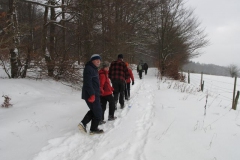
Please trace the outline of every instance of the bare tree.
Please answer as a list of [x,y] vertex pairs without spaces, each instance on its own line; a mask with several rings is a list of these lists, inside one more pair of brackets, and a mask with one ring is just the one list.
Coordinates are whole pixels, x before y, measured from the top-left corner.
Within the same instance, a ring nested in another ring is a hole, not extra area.
[[17,7],[16,2],[16,0],[9,0],[9,13],[8,11],[9,19],[8,17],[9,21],[10,30],[9,28],[10,33],[12,36],[12,42],[10,46],[8,47],[10,47],[11,71],[11,78],[18,78],[19,76],[19,68],[21,65],[21,63],[19,59],[19,51],[18,46],[20,43],[20,39],[18,22],[18,18],[17,13],[18,13],[16,7]]
[[[36,20],[34,20],[37,13],[35,9],[32,5],[17,1],[13,0],[8,0],[7,7],[8,5],[8,13],[5,18],[5,22],[2,34],[0,36],[1,41],[0,43],[0,47],[2,51],[0,54],[1,64],[9,77],[10,78],[17,78],[22,77],[22,78],[26,77],[26,72],[29,67],[30,59],[30,54],[34,54],[33,53],[35,49],[33,41],[35,39],[34,30],[36,29],[34,25]],[[5,54],[8,49],[9,54],[7,55]],[[10,57],[10,59],[7,58]]]
[[[20,77],[25,78],[29,69],[35,65],[34,67],[52,78],[65,80],[80,79],[77,75],[79,67],[76,67],[76,62],[81,65],[88,61],[91,55],[95,53],[101,54],[104,59],[110,61],[116,58],[116,54],[123,53],[125,61],[132,63],[138,63],[138,60],[143,59],[154,63],[164,75],[168,71],[178,74],[178,68],[189,59],[199,54],[198,49],[206,46],[208,42],[204,33],[204,30],[200,28],[200,24],[194,16],[192,11],[185,8],[183,0],[157,0],[155,1],[143,0],[46,0],[39,1],[33,0],[3,0],[16,3],[8,3],[11,10],[8,17],[4,19],[0,10],[0,49],[8,50],[12,49],[12,61],[18,50],[21,54],[19,60],[13,62],[11,68],[14,71],[11,76]],[[7,58],[6,54],[1,54],[0,61],[5,62]],[[11,19],[11,13],[16,13],[20,16]],[[4,65],[7,72],[8,70],[8,65]],[[25,12],[24,7],[28,8]]]
[[228,66],[228,70],[232,78],[237,77],[239,74],[240,70],[237,65],[233,64],[231,64]]
[[158,2],[158,6],[155,11],[151,13],[150,18],[151,27],[150,31],[152,35],[152,46],[154,50],[155,48],[156,57],[158,57],[158,66],[161,71],[161,75],[165,75],[167,68],[172,65],[176,65],[176,62],[181,62],[177,65],[183,65],[187,60],[200,54],[197,50],[209,44],[207,39],[206,41],[206,35],[204,34],[204,30],[200,28],[200,24],[195,17],[192,10],[185,9],[183,0],[160,0],[156,2]]

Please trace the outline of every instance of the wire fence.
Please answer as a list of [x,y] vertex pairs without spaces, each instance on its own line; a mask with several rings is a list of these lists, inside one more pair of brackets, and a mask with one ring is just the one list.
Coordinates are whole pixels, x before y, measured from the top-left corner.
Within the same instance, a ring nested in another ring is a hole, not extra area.
[[[236,98],[238,99],[238,97],[234,97],[234,89],[235,87],[235,93],[240,90],[240,82],[238,85],[237,80],[240,80],[239,78],[237,79],[236,77],[236,83],[234,83],[234,78],[232,79],[230,79],[230,77],[224,77],[222,78],[215,76],[212,78],[208,75],[199,74],[195,73],[187,73],[188,75],[188,83],[196,87],[197,87],[203,91],[207,91],[207,92],[217,96],[218,97],[226,101],[233,102],[233,104]],[[233,96],[234,98],[234,100],[233,101]],[[235,104],[236,105],[237,101]],[[216,79],[217,78],[219,79]],[[224,80],[221,80],[222,79]],[[227,81],[224,81],[225,80]],[[232,83],[231,81],[232,80]]]

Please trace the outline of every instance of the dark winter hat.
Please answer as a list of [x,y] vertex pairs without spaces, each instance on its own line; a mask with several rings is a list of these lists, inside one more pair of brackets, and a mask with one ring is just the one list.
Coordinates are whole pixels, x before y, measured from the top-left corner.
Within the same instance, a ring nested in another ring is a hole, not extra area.
[[102,68],[109,67],[110,63],[108,61],[104,61],[102,64]]
[[90,61],[91,59],[91,61],[99,59],[100,61],[101,59],[101,58],[99,54],[93,54],[91,57]]
[[119,59],[123,59],[123,54],[119,54],[118,57]]

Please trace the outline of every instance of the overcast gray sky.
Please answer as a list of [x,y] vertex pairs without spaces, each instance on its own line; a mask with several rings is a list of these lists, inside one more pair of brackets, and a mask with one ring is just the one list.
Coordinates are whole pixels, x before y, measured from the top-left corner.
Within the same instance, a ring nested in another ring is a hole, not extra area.
[[240,0],[185,0],[187,6],[195,9],[194,13],[201,23],[201,27],[205,28],[205,33],[207,33],[210,41],[210,45],[202,49],[203,54],[199,57],[191,60],[197,62],[209,64],[214,64],[223,66],[227,66],[230,64],[237,64],[240,68]]

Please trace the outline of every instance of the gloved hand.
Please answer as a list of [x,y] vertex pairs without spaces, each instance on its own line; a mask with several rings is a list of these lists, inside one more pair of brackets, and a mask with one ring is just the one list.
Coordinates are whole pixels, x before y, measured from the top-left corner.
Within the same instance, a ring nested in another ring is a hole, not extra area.
[[104,94],[104,90],[101,88],[100,89],[100,93],[103,94]]
[[132,81],[132,85],[134,85],[134,81]]
[[89,102],[92,103],[95,101],[95,95],[91,95],[88,99]]

